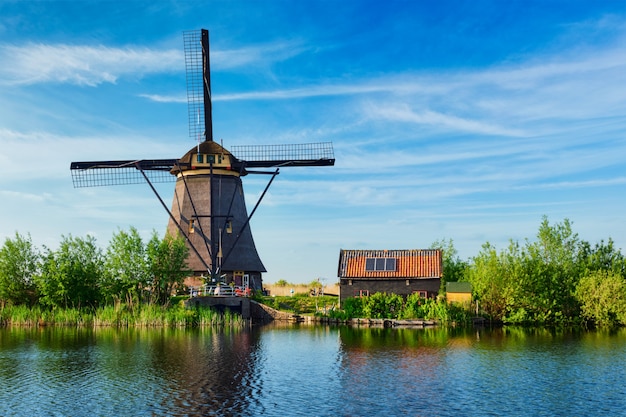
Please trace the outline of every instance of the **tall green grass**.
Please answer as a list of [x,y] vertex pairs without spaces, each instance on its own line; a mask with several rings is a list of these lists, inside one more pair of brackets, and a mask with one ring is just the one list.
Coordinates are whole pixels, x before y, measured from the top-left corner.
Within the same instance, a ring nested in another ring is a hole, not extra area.
[[109,305],[93,309],[89,308],[77,309],[46,309],[39,306],[30,307],[24,306],[8,306],[0,311],[0,325],[11,326],[65,326],[88,327],[189,327],[230,326],[240,327],[249,322],[239,315],[228,310],[222,313],[207,307],[200,307],[193,309],[188,309],[180,304],[167,307],[152,304],[136,306],[132,308],[122,303],[114,305]]
[[26,326],[30,327],[35,326],[45,326],[49,325],[66,326],[92,326],[94,318],[90,311],[83,309],[76,309],[72,308],[51,310],[43,308],[39,306],[30,307],[20,305],[5,307],[0,314],[0,322],[4,325]]

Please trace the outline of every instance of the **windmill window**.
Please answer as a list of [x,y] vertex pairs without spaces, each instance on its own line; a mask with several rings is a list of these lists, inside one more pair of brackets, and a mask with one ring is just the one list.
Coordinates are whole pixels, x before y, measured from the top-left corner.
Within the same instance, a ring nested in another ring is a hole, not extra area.
[[367,271],[396,271],[396,258],[366,258],[366,262],[365,269]]
[[204,162],[204,158],[202,157],[205,156],[201,154],[197,154],[197,163],[202,163]]
[[215,156],[213,155],[207,155],[207,163],[215,163]]

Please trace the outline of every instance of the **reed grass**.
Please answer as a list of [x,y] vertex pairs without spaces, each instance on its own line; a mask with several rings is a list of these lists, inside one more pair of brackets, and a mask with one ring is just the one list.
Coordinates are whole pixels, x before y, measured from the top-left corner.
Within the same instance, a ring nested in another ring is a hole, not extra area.
[[152,304],[148,304],[131,307],[121,303],[95,308],[89,308],[77,309],[73,308],[61,309],[47,309],[39,306],[29,307],[21,305],[17,306],[7,306],[0,311],[0,325],[7,326],[25,326],[29,327],[42,326],[108,327],[175,327],[179,328],[227,326],[241,327],[248,323],[240,315],[227,310],[223,314],[208,307],[200,307],[193,309],[185,308],[182,304],[178,304],[166,307]]

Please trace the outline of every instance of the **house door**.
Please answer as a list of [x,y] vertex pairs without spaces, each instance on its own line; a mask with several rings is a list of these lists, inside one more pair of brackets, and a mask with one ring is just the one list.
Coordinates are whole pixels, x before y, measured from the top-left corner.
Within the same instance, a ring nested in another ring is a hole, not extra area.
[[244,288],[247,289],[249,288],[249,276],[248,274],[244,274],[243,277],[243,283],[242,283]]

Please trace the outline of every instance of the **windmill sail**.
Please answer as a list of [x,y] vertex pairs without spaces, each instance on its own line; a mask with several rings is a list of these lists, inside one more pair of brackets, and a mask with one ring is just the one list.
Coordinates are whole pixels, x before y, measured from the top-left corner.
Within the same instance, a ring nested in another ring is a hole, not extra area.
[[151,160],[98,161],[84,162],[72,162],[70,166],[70,170],[72,177],[74,188],[136,184],[143,184],[147,181],[142,173],[142,170],[151,181],[157,183],[172,182],[176,179],[169,173],[172,169],[179,161],[175,159],[155,159]]
[[203,29],[199,31],[187,31],[183,33],[186,72],[188,111],[189,134],[192,139],[201,142],[205,140],[213,141],[212,122],[212,109],[210,75],[209,35],[207,30]]

